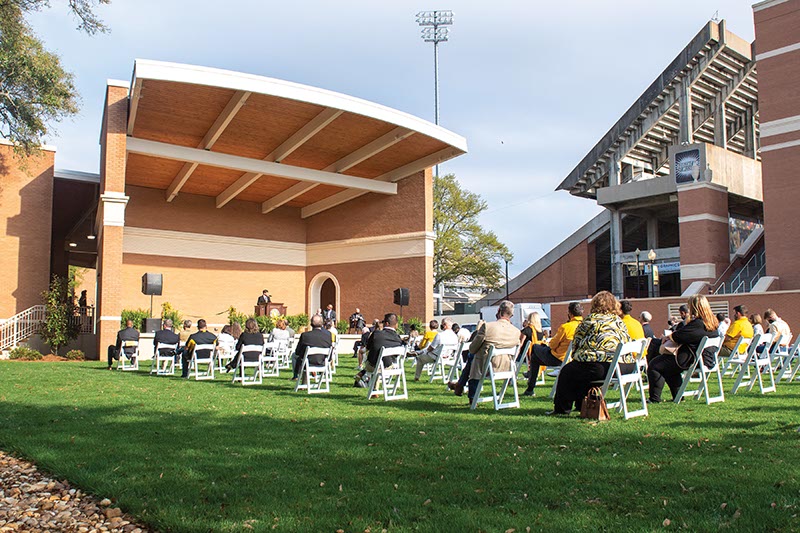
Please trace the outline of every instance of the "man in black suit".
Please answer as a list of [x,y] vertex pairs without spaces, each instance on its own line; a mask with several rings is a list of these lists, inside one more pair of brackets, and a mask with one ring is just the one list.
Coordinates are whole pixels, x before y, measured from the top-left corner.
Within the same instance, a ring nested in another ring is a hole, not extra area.
[[108,369],[112,370],[112,360],[119,360],[121,352],[124,347],[124,355],[130,359],[131,359],[132,364],[134,360],[133,355],[136,351],[136,346],[124,346],[122,345],[128,341],[134,341],[138,342],[139,338],[139,332],[133,328],[133,321],[129,319],[126,322],[126,327],[118,332],[115,346],[108,346]]
[[323,310],[322,317],[325,322],[329,321],[336,325],[336,320],[337,316],[335,311],[333,309],[333,305],[329,303],[324,311]]
[[[160,344],[172,344],[179,345],[180,341],[179,335],[173,331],[173,321],[170,319],[165,319],[162,325],[162,329],[155,333],[154,338],[154,349]],[[162,349],[161,351],[163,356],[166,350]]]
[[[367,354],[367,359],[364,369],[356,375],[354,387],[366,387],[364,376],[368,373],[374,372],[378,364],[378,357],[382,348],[395,348],[403,345],[403,342],[396,330],[398,323],[398,316],[394,313],[387,313],[383,320],[383,328],[375,331],[372,334],[368,339],[366,344]],[[395,357],[388,356],[383,358],[384,367],[389,367],[395,364]]]
[[203,318],[197,321],[198,331],[191,335],[186,343],[186,348],[182,356],[182,378],[189,378],[189,365],[196,345],[212,344],[216,344],[216,336],[207,330],[207,323]]
[[349,317],[349,325],[351,330],[354,330],[353,333],[360,333],[365,325],[365,320],[363,316],[360,312],[360,308],[356,308],[354,313]]
[[262,295],[258,298],[257,305],[266,305],[270,303],[271,302],[271,298],[269,294],[267,289],[262,290]]
[[[322,316],[316,314],[311,317],[311,321],[312,330],[301,334],[295,350],[295,362],[293,372],[293,380],[297,379],[300,372],[307,348],[330,348],[332,345],[332,338],[331,333],[323,328],[324,321]],[[325,356],[321,354],[309,356],[309,363],[315,366],[321,366],[324,362]]]

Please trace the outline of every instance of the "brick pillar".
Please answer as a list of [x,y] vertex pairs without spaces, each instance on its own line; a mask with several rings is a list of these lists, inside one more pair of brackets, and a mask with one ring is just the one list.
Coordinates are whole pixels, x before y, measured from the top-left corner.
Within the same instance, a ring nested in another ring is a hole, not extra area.
[[434,315],[433,300],[434,284],[433,253],[434,240],[433,237],[433,176],[432,169],[429,168],[424,171],[424,191],[425,221],[424,223],[425,231],[429,233],[429,238],[426,243],[426,250],[425,265],[424,269],[425,275],[424,313],[423,320],[430,321]]
[[125,208],[128,198],[125,194],[125,179],[128,88],[109,84],[107,89],[101,141],[101,192],[96,224],[98,228],[98,258],[97,319],[97,352],[101,360],[105,358],[108,345],[114,343],[119,324],[122,307],[121,296],[122,261],[123,255],[122,249]]
[[728,216],[728,193],[726,187],[711,183],[698,183],[678,188],[678,195],[681,277],[682,291],[695,281],[704,281],[712,283],[723,273],[730,263]]

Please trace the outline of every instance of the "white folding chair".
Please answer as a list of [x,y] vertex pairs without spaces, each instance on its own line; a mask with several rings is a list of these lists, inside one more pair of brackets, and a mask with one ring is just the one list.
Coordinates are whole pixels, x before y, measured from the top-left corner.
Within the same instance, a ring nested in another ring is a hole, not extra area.
[[[401,347],[389,348],[382,347],[379,353],[376,368],[370,377],[368,384],[367,400],[382,394],[385,401],[408,399],[406,376],[405,371],[405,360],[407,352],[407,346],[399,346]],[[396,358],[395,363],[389,367],[384,366],[383,358],[391,356]]]
[[[492,402],[495,410],[518,407],[520,406],[516,379],[517,371],[515,361],[520,345],[508,348],[497,348],[490,346],[477,388],[474,392],[471,407],[474,411],[479,403]],[[494,358],[506,357],[509,359],[510,369],[506,371],[495,371],[492,363]],[[483,386],[487,379],[491,385],[491,396],[481,397]],[[503,403],[505,395],[510,386],[514,396],[514,401]],[[498,392],[497,382],[502,383]]]
[[[330,361],[332,353],[332,348],[317,348],[307,347],[302,362],[296,385],[294,390],[296,392],[302,389],[306,390],[309,394],[330,392],[331,374],[330,365]],[[312,365],[309,360],[309,355],[325,355],[322,365]]]
[[262,358],[262,377],[279,377],[279,356],[274,352],[277,345],[277,341],[264,342],[264,350]]
[[339,340],[337,335],[337,340],[332,343],[330,360],[331,374],[335,376],[339,362],[338,345]]
[[217,365],[216,369],[219,373],[226,371],[226,365],[231,362],[235,355],[235,343],[227,342],[222,342],[217,344],[216,355],[216,361]]
[[799,335],[794,344],[788,349],[786,354],[782,358],[780,373],[777,378],[778,382],[785,378],[790,382],[794,381],[795,377],[800,369],[800,337]]
[[[232,383],[240,382],[243,386],[250,385],[258,385],[263,383],[263,361],[265,350],[265,344],[262,345],[243,345],[238,352],[238,365],[235,370]],[[253,370],[252,375],[248,377],[248,368]],[[257,357],[253,358],[251,354],[257,354]],[[248,358],[245,354],[250,354]]]
[[515,361],[515,365],[518,373],[517,377],[518,381],[522,372],[523,365],[530,367],[527,356],[531,343],[529,340],[526,340],[521,349],[516,356]]
[[[756,334],[745,355],[745,361],[740,367],[739,371],[736,376],[732,393],[735,394],[739,387],[746,384],[750,392],[757,381],[762,394],[776,391],[776,386],[771,364],[769,352],[769,347],[773,339],[773,334],[766,333],[762,335]],[[770,386],[764,386],[762,374],[769,374]],[[762,344],[765,348],[762,353],[758,353],[757,349]],[[754,368],[752,375],[750,369],[751,365]],[[748,379],[746,383],[742,383],[744,379]]]
[[732,376],[736,375],[738,367],[744,364],[747,358],[747,353],[754,338],[746,338],[740,336],[725,363],[723,371],[723,376],[728,375],[729,371]]
[[[698,346],[696,357],[694,364],[682,373],[683,382],[673,401],[675,404],[680,403],[683,398],[687,396],[694,396],[696,400],[701,398],[701,395],[705,394],[707,404],[724,401],[724,392],[722,382],[722,374],[720,368],[720,361],[718,357],[718,351],[722,341],[722,337],[713,337],[715,338],[704,337]],[[711,368],[706,368],[703,362],[702,354],[707,349],[715,348],[714,359],[714,363]],[[711,397],[708,383],[708,379],[712,374],[716,374],[718,379],[719,395]],[[690,383],[699,383],[698,388],[693,390],[687,390]]]
[[[116,369],[123,371],[139,371],[139,341],[128,340],[122,342],[119,355],[119,358]],[[125,348],[134,348],[133,352],[126,355],[126,351]],[[125,361],[127,357],[130,361]]]
[[[458,350],[453,364],[451,367],[447,377],[446,384],[458,380],[459,373],[464,367],[466,363],[464,362],[463,357],[464,346],[466,345],[466,341],[461,341],[460,346]],[[413,348],[409,347],[409,351]]]
[[[215,356],[216,344],[203,344],[194,346],[190,363],[190,374],[194,371],[195,380],[213,380],[215,377]],[[200,365],[206,365],[205,371],[201,371]]]
[[178,347],[178,343],[172,344],[157,343],[151,364],[150,374],[155,374],[158,376],[174,375],[175,371],[175,353]]
[[279,364],[279,370],[288,370],[292,369],[292,356],[295,340],[293,337],[286,340],[285,350],[282,344],[278,344]]
[[769,351],[770,363],[777,380],[777,372],[782,369],[783,358],[787,352],[792,339],[792,335],[788,335],[785,339],[783,335],[778,334],[774,338],[771,346],[764,349]]
[[560,374],[560,370],[567,364],[571,361],[573,348],[573,342],[571,341],[568,347],[561,365],[559,368],[559,372],[556,376],[551,390],[549,396],[550,399],[553,399],[555,395],[558,381]]
[[441,379],[443,383],[447,384],[447,379],[450,373],[446,368],[458,365],[457,360],[460,359],[460,354],[463,343],[457,344],[442,344],[433,352],[437,359],[432,363],[433,367],[430,376],[429,383],[433,383],[434,380]]
[[[602,386],[603,397],[605,398],[613,380],[618,387],[621,399],[617,402],[607,402],[608,409],[616,408],[623,413],[625,419],[641,416],[648,416],[648,411],[640,367],[637,364],[634,372],[624,374],[620,367],[620,362],[625,355],[643,353],[647,342],[646,338],[619,344]],[[642,408],[632,411],[628,409],[628,394],[634,386],[638,389],[641,397]]]

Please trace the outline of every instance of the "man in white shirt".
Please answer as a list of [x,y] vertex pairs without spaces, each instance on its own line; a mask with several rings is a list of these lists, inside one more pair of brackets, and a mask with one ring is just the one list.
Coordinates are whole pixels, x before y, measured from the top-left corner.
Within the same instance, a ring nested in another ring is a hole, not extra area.
[[792,337],[792,333],[790,328],[786,322],[778,316],[776,312],[770,308],[764,312],[764,317],[769,324],[769,328],[768,332],[772,334],[776,338],[780,335],[779,343],[781,347],[788,347]]
[[458,331],[457,333],[458,341],[468,343],[470,339],[471,333],[468,329],[461,327]]
[[433,341],[431,341],[425,349],[416,353],[417,363],[414,380],[419,381],[423,369],[426,364],[435,362],[438,356],[441,352],[442,345],[447,345],[457,347],[459,343],[458,337],[452,330],[452,319],[448,318],[443,318],[441,325],[441,331],[439,331]]

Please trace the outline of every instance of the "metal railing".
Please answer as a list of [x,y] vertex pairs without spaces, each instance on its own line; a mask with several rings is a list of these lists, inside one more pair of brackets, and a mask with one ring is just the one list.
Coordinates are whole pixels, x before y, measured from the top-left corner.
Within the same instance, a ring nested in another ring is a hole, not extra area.
[[764,249],[751,257],[745,265],[740,269],[736,273],[729,281],[720,283],[713,294],[729,294],[749,292],[758,281],[765,273],[766,262]]
[[38,331],[41,323],[45,320],[45,305],[36,305],[25,310],[3,321],[0,325],[0,351],[15,347],[21,342],[26,340]]
[[76,310],[78,314],[72,317],[72,322],[77,325],[79,335],[80,334],[90,334],[95,333],[95,310],[94,306],[85,306],[83,307],[77,307]]

